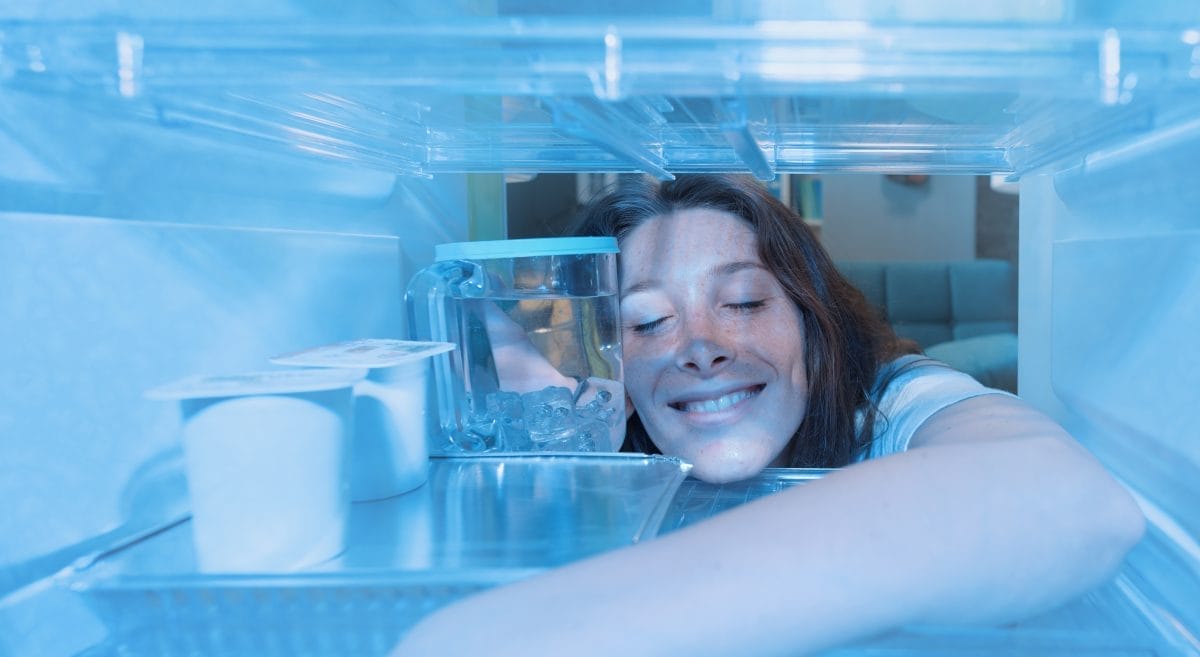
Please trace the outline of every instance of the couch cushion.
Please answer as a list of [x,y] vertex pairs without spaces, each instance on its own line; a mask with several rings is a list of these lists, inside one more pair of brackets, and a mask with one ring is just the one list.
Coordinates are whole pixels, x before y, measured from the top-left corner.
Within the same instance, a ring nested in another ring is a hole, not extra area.
[[900,336],[912,339],[924,348],[951,340],[998,333],[1016,333],[1016,273],[1010,262],[1001,260],[979,259],[968,261],[899,261],[895,262],[853,261],[837,262],[838,269],[863,292],[868,301],[879,308]]
[[924,349],[927,355],[971,376],[987,386],[1016,393],[1017,377],[1017,336],[1013,333],[998,333],[989,335],[983,335],[936,344]]
[[879,263],[869,262],[856,262],[849,261],[836,263],[838,270],[857,288],[863,293],[869,303],[876,307],[886,316],[887,307],[885,302],[884,285],[884,269]]
[[953,262],[948,265],[953,337],[957,339],[997,333],[1016,333],[1017,300],[1015,271],[1010,262],[1002,260],[977,260],[965,262]]
[[950,294],[947,264],[940,262],[899,262],[886,265],[884,273],[887,316],[898,334],[916,341],[923,347],[953,338]]
[[913,340],[922,348],[945,341],[953,339],[953,333],[945,324],[933,322],[894,322],[893,327],[898,336]]

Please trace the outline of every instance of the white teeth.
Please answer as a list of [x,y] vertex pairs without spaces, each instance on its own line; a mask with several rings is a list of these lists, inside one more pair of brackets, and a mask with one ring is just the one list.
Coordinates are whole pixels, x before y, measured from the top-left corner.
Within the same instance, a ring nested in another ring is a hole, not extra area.
[[749,390],[743,390],[725,395],[715,399],[691,402],[679,404],[680,411],[688,412],[717,412],[726,409],[739,402],[752,396],[756,392]]

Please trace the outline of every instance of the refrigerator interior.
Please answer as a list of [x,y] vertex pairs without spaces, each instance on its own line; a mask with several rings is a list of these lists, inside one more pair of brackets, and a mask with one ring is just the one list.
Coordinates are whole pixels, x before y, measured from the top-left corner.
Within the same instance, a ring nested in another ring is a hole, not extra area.
[[67,655],[105,649],[120,637],[62,580],[81,564],[188,517],[173,409],[141,398],[143,390],[184,375],[262,369],[268,356],[358,336],[405,337],[402,295],[410,273],[431,261],[434,243],[503,235],[503,179],[542,172],[644,172],[663,178],[695,171],[741,171],[767,181],[782,173],[1000,174],[1020,184],[1019,392],[1063,424],[1137,494],[1151,527],[1112,584],[1092,597],[1025,625],[974,632],[926,627],[875,647],[888,652],[1200,655],[1200,433],[1189,413],[1200,394],[1200,175],[1200,7],[1186,0],[1086,1],[784,3],[683,0],[658,7],[618,1],[603,13],[533,1],[362,4],[350,9],[304,0],[229,2],[33,2],[0,11],[0,400],[0,654]]

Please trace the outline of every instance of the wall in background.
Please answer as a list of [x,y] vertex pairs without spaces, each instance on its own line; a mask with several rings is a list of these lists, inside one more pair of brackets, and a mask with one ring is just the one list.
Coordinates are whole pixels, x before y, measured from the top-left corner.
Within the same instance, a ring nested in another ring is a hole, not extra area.
[[1018,232],[1019,196],[1014,193],[1003,193],[994,191],[987,176],[976,177],[976,258],[994,258],[1010,260],[1015,266],[1018,262]]
[[507,183],[507,205],[508,237],[513,239],[541,237],[562,235],[572,221],[579,206],[576,174],[543,174],[538,175],[531,180]]
[[976,176],[929,176],[923,184],[905,184],[882,174],[822,175],[824,209],[821,230],[822,242],[835,260],[867,261],[872,260],[961,260],[976,258],[975,208],[976,204]]
[[[1017,195],[993,192],[987,176],[930,176],[924,184],[906,185],[880,174],[819,175],[824,219],[819,229],[824,243],[836,260],[914,260],[1000,258],[1017,262]],[[575,174],[541,174],[529,181],[507,184],[508,238],[522,238],[561,235],[579,208],[580,187]]]

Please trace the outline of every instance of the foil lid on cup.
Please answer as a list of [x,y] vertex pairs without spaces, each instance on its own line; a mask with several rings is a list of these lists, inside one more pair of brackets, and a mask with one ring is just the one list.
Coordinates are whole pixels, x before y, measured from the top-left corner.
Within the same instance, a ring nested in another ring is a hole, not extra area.
[[367,368],[384,368],[414,363],[426,358],[453,350],[456,346],[450,342],[410,341],[394,339],[360,339],[351,341],[322,346],[271,358],[270,362],[281,365],[308,367]]
[[314,392],[350,387],[365,377],[368,371],[362,368],[315,368],[286,370],[250,372],[226,375],[199,375],[190,377],[146,391],[144,397],[154,400],[172,400],[288,394]]

